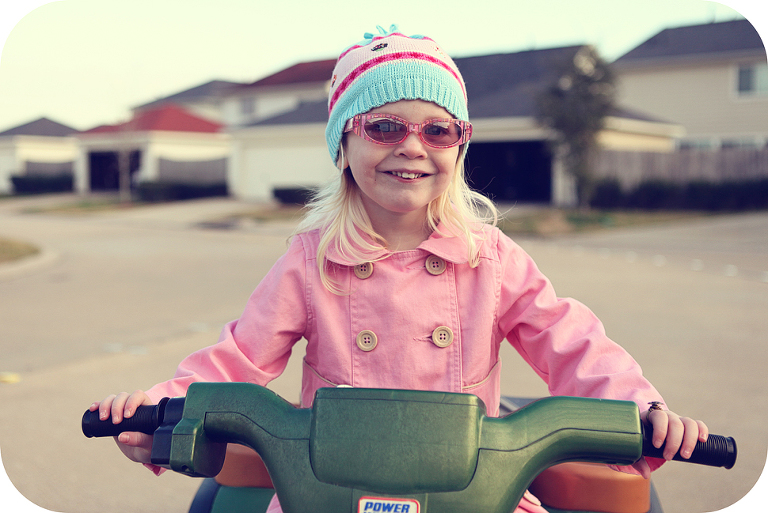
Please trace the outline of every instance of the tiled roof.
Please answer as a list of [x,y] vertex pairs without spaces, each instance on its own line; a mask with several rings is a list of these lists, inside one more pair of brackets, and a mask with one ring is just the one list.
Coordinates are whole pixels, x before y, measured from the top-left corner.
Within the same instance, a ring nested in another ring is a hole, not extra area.
[[221,131],[222,125],[194,115],[180,107],[172,104],[164,104],[157,108],[141,112],[128,122],[116,125],[104,125],[82,132],[86,134],[92,134],[126,132],[161,131],[215,133]]
[[629,64],[636,61],[652,59],[656,60],[685,57],[722,55],[750,51],[755,51],[765,53],[765,48],[759,35],[750,22],[745,19],[667,29],[663,30],[616,60],[616,64]]
[[78,131],[73,128],[51,120],[47,118],[43,117],[34,121],[0,132],[0,137],[6,136],[27,135],[61,137],[72,135]]

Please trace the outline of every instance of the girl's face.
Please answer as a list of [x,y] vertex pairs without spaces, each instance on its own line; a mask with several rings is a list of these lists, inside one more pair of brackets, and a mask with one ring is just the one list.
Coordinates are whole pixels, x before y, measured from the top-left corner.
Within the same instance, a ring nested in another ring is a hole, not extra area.
[[[404,215],[425,218],[428,204],[446,191],[454,175],[459,153],[459,146],[441,149],[433,148],[423,143],[416,132],[412,132],[400,144],[382,145],[367,141],[351,132],[346,136],[345,153],[346,163],[350,168],[355,181],[361,192],[363,204],[375,227],[378,221],[384,222],[392,219],[392,215]],[[433,103],[420,100],[401,100],[371,110],[370,113],[389,114],[402,118],[412,123],[420,123],[432,119],[453,117],[443,108]]]

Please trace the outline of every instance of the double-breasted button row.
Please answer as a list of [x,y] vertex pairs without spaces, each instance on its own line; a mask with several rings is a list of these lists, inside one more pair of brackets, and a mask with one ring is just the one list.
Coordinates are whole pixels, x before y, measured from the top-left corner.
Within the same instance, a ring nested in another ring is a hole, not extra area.
[[[432,275],[436,276],[445,272],[446,268],[446,263],[444,259],[435,255],[431,255],[426,258],[425,266],[427,271]],[[356,277],[362,280],[369,278],[373,274],[374,266],[373,262],[366,262],[353,266],[353,270]]]
[[[432,341],[437,347],[444,348],[449,346],[454,341],[454,335],[451,329],[445,326],[440,326],[432,331]],[[361,330],[356,337],[356,343],[359,349],[366,352],[372,351],[376,346],[378,342],[376,334],[370,330]]]

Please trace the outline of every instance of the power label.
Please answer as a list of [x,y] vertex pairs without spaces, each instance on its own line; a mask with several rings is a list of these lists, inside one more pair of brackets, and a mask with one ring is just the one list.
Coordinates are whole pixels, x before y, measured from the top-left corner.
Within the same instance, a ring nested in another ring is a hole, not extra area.
[[420,509],[419,501],[412,499],[380,498],[370,497],[363,497],[359,500],[358,513],[419,513]]

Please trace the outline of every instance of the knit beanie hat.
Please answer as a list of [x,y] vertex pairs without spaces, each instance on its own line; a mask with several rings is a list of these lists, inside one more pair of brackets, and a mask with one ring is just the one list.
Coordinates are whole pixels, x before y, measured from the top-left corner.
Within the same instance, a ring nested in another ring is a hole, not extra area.
[[408,37],[398,32],[396,25],[391,25],[389,32],[378,26],[379,35],[366,33],[363,41],[346,49],[339,57],[334,69],[330,86],[328,106],[329,118],[326,130],[326,140],[331,157],[336,164],[343,131],[347,121],[356,115],[391,102],[418,99],[434,103],[444,108],[457,119],[468,121],[467,97],[464,81],[455,63],[434,41],[426,37],[417,35]]

